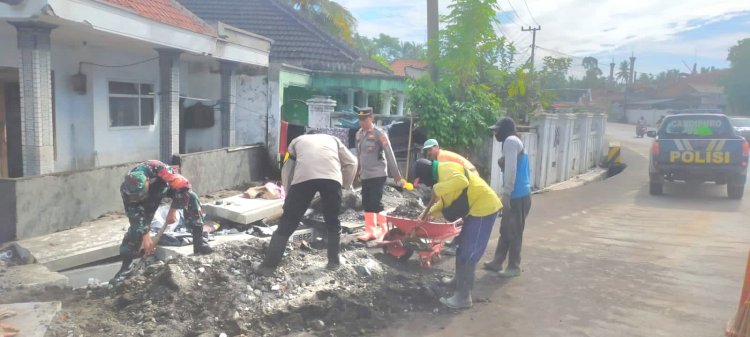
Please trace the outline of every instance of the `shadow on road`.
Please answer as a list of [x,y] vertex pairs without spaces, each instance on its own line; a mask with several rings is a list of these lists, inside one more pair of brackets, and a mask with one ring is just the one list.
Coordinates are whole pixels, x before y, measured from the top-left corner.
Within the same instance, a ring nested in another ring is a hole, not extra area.
[[707,183],[703,184],[671,183],[667,182],[664,186],[663,196],[653,196],[649,194],[648,185],[644,185],[638,192],[634,199],[634,204],[638,206],[647,206],[656,208],[660,208],[684,210],[697,210],[721,212],[737,212],[740,208],[742,204],[741,200],[730,200],[726,195],[726,187]]

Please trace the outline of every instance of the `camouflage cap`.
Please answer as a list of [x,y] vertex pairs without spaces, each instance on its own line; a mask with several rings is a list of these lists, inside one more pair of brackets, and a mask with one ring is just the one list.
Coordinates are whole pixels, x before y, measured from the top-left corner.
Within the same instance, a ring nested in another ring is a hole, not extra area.
[[140,201],[146,196],[147,192],[147,178],[143,173],[139,171],[130,172],[126,175],[121,188],[123,195],[127,197],[128,201],[133,202]]

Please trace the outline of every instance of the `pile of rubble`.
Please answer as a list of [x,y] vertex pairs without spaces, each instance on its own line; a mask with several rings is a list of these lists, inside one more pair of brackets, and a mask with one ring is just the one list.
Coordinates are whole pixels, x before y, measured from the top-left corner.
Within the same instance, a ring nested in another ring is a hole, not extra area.
[[374,255],[364,249],[345,249],[342,253],[343,266],[337,271],[325,270],[325,251],[302,245],[289,244],[284,260],[275,277],[264,277],[254,272],[262,262],[264,239],[253,239],[220,247],[212,255],[180,257],[166,263],[158,262],[137,271],[119,286],[93,285],[83,289],[51,289],[3,298],[0,302],[19,300],[63,300],[63,308],[50,327],[47,336],[111,335],[198,336],[283,336],[301,333],[330,336],[367,335],[386,326],[394,319],[410,312],[439,312],[440,306],[437,297],[448,290],[439,287],[437,280],[440,273],[436,271],[418,272],[420,268],[393,268],[388,264],[397,263],[380,254]]
[[[249,235],[247,240],[217,246],[215,253],[204,256],[181,256],[166,262],[157,262],[134,271],[128,279],[116,286],[94,283],[79,289],[13,290],[0,296],[0,303],[32,301],[63,301],[62,309],[49,328],[47,336],[88,336],[97,335],[118,336],[276,336],[301,335],[337,336],[370,335],[409,313],[420,312],[439,314],[442,308],[437,299],[449,291],[437,282],[445,274],[438,269],[422,270],[416,260],[408,261],[406,265],[381,253],[379,249],[368,249],[354,243],[345,243],[342,250],[342,267],[335,271],[326,270],[325,245],[315,240],[311,243],[289,243],[282,264],[274,277],[265,277],[256,272],[263,258],[268,239]],[[388,187],[384,199],[386,207],[397,208],[402,216],[420,213],[424,207],[420,199],[424,197],[420,192],[400,192]],[[361,222],[361,211],[350,204],[342,215],[342,221]],[[317,212],[311,211],[307,218],[314,217]]]

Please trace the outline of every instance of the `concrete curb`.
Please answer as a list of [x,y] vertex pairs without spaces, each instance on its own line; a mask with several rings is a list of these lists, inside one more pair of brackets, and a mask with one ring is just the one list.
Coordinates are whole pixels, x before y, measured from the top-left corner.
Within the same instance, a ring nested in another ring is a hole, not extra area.
[[569,180],[557,183],[540,190],[531,193],[534,194],[540,194],[548,192],[560,191],[579,187],[591,183],[604,180],[606,179],[608,174],[608,170],[604,168],[596,168],[586,173],[573,177]]

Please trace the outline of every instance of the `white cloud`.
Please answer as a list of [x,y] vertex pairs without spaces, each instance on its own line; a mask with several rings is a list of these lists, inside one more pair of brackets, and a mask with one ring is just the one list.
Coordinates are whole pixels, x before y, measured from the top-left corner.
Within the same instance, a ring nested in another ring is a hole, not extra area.
[[[728,47],[727,42],[733,39],[736,43],[737,35],[721,36],[716,39],[707,39],[686,43],[675,38],[676,34],[698,28],[706,23],[724,20],[743,12],[747,14],[750,10],[750,3],[746,0],[642,0],[634,1],[612,0],[526,0],[529,10],[523,0],[498,0],[503,11],[515,12],[520,17],[514,22],[502,25],[499,29],[511,39],[516,41],[522,50],[530,43],[530,33],[521,32],[521,25],[534,25],[537,21],[543,28],[537,34],[538,45],[576,56],[615,54],[624,49],[640,54],[656,50],[677,53],[688,52],[691,56],[697,46],[707,56],[717,57],[721,54],[725,55]],[[358,32],[370,36],[375,36],[382,32],[405,40],[422,41],[426,40],[426,0],[338,0],[359,18]],[[450,1],[440,0],[441,13],[445,14]],[[533,13],[534,20],[528,11]]]

